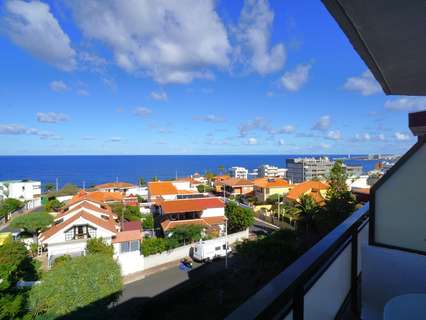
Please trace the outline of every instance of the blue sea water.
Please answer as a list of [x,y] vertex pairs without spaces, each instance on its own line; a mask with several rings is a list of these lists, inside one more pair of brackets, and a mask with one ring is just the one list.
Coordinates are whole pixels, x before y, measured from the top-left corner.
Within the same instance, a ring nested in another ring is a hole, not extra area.
[[[60,186],[70,182],[82,187],[84,181],[87,186],[118,180],[132,183],[136,183],[141,176],[148,180],[155,176],[162,179],[187,176],[196,172],[203,173],[209,171],[218,172],[218,167],[222,165],[226,168],[234,166],[241,166],[252,170],[263,164],[267,164],[284,167],[287,158],[296,157],[292,155],[162,155],[137,155],[133,156],[0,156],[0,180],[21,179],[28,179],[39,180],[43,183],[54,183],[57,178]],[[365,171],[371,170],[377,162],[373,160],[349,160],[345,163],[352,165],[362,165]],[[339,155],[330,155],[331,159]]]

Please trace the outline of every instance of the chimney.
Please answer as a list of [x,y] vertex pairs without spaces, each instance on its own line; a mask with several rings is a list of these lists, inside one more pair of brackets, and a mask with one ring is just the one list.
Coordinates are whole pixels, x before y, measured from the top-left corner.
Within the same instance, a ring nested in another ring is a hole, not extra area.
[[415,112],[409,113],[409,127],[414,136],[417,136],[419,141],[424,138],[426,137],[426,111],[418,111],[420,112]]

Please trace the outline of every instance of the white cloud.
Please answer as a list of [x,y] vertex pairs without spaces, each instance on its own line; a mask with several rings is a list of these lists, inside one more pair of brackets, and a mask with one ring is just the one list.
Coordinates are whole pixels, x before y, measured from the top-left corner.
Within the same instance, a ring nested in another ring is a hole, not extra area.
[[96,138],[92,136],[84,136],[83,135],[82,140],[91,141],[96,140]]
[[394,111],[407,111],[405,112],[415,111],[426,110],[426,97],[402,97],[400,98],[391,100],[387,100],[384,105],[386,109]]
[[28,128],[22,125],[16,124],[0,124],[0,135],[29,135],[38,136],[40,139],[45,140],[62,140],[62,137],[53,133],[44,131],[40,131],[39,129],[33,128]]
[[155,100],[162,101],[167,101],[168,99],[167,93],[163,91],[157,92],[154,91],[150,93],[151,98]]
[[330,147],[330,145],[325,143],[321,143],[320,146],[321,148],[325,149],[329,149]]
[[319,119],[314,125],[312,129],[315,130],[324,131],[330,128],[331,126],[331,116],[327,115],[325,115],[319,118]]
[[119,137],[112,137],[106,140],[108,142],[122,142],[123,140],[123,138]]
[[69,116],[63,113],[48,112],[48,113],[39,112],[35,115],[37,116],[37,121],[43,123],[58,123],[65,122],[69,120]]
[[235,34],[238,44],[235,51],[240,55],[239,60],[250,67],[250,69],[262,75],[280,70],[284,65],[286,58],[286,51],[283,43],[279,43],[269,49],[272,25],[274,18],[274,13],[270,8],[267,0],[246,0],[240,16],[239,25],[233,30]]
[[83,96],[89,96],[89,92],[85,89],[77,89],[76,93],[78,94],[76,95]]
[[240,137],[243,137],[247,135],[249,131],[258,130],[265,131],[271,133],[273,130],[271,126],[268,121],[261,117],[256,117],[255,119],[242,124],[239,128]]
[[340,140],[342,138],[341,133],[339,130],[330,130],[327,134],[327,139],[334,140]]
[[193,119],[195,120],[209,122],[213,123],[217,123],[224,122],[224,118],[211,114],[203,116],[194,116]]
[[410,136],[408,134],[399,132],[395,132],[395,136],[394,134],[396,140],[401,141],[405,141],[410,139]]
[[364,96],[372,95],[378,93],[382,91],[382,89],[380,85],[375,79],[371,72],[368,70],[358,77],[349,77],[344,85],[344,89],[351,91],[356,91],[360,93]]
[[387,140],[386,139],[384,134],[380,134],[377,136],[378,140],[383,141]]
[[144,107],[139,107],[134,110],[134,114],[141,117],[145,117],[149,116],[152,112],[151,109]]
[[208,68],[212,67],[223,68],[228,66],[231,48],[228,39],[226,29],[215,10],[215,1],[211,0],[206,1],[190,0],[173,1],[163,0],[156,1],[140,0],[121,1],[117,0],[106,1],[96,0],[69,1],[76,22],[86,38],[98,40],[104,43],[111,48],[117,64],[126,71],[150,76],[159,83],[187,83],[196,78],[212,78]]
[[281,133],[285,134],[289,134],[294,132],[296,130],[295,126],[291,125],[287,125],[277,130],[275,130],[275,132],[281,134]]
[[50,82],[49,87],[52,91],[59,92],[63,92],[69,90],[69,88],[67,84],[60,80],[57,80]]
[[254,137],[250,138],[247,140],[247,144],[252,145],[256,145],[258,143],[256,138],[252,138]]
[[52,14],[48,5],[42,2],[36,1],[29,2],[18,0],[6,1],[6,15],[5,19],[6,25],[6,33],[14,43],[28,51],[34,56],[60,69],[67,71],[73,70],[76,66],[75,55],[75,51],[71,48],[69,37],[64,33],[55,17]]
[[285,144],[285,141],[283,139],[279,139],[277,143],[279,143],[277,144],[281,146]]
[[372,137],[371,136],[369,133],[360,133],[362,134],[357,133],[355,136],[355,140],[362,141],[370,141]]
[[286,89],[290,91],[297,91],[308,81],[309,73],[311,68],[311,64],[302,64],[297,66],[294,70],[286,72],[281,78],[280,81],[281,85]]

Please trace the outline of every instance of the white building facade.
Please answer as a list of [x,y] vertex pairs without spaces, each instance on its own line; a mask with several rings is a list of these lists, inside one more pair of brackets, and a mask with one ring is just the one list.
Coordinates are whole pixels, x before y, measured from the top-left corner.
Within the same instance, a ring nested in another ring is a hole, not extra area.
[[259,178],[263,177],[272,178],[286,178],[287,174],[287,169],[285,168],[280,168],[266,164],[259,167],[257,173],[258,171],[258,176]]
[[0,201],[9,198],[13,198],[25,202],[25,208],[30,209],[35,208],[41,206],[41,181],[23,180],[11,180],[9,181],[0,181]]
[[247,179],[248,177],[248,171],[247,169],[243,167],[239,167],[235,166],[230,168],[229,173],[232,178],[243,179]]

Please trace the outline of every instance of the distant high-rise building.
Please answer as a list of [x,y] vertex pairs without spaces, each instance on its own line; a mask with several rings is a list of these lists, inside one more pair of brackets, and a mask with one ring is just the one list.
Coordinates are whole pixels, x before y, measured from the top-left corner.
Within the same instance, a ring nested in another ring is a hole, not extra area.
[[265,164],[265,165],[258,167],[258,177],[263,177],[274,178],[272,177],[286,178],[287,174],[287,169],[285,168],[278,168],[278,167]]
[[[311,180],[315,178],[323,179],[327,178],[331,169],[334,165],[335,161],[331,160],[327,157],[320,157],[318,158],[292,158],[286,160],[287,170],[287,178],[293,183],[299,183],[307,180]],[[347,175],[351,177],[356,176],[362,175],[363,170],[363,166],[353,166],[343,165],[346,169]]]
[[248,177],[248,171],[247,169],[243,167],[238,167],[237,166],[230,168],[230,169],[229,173],[232,178],[243,179],[247,179]]

